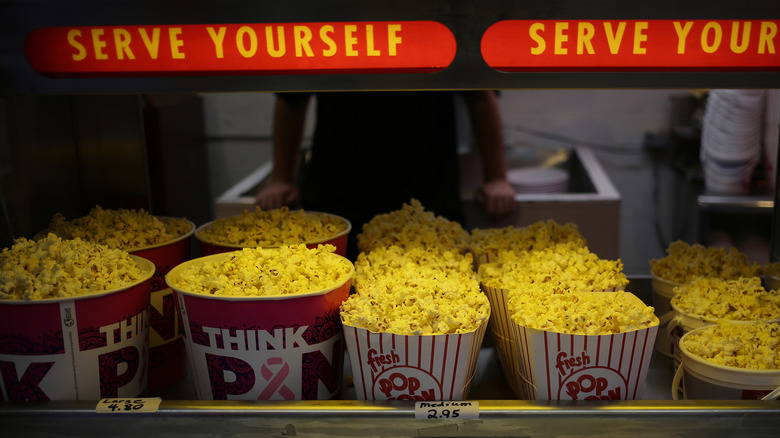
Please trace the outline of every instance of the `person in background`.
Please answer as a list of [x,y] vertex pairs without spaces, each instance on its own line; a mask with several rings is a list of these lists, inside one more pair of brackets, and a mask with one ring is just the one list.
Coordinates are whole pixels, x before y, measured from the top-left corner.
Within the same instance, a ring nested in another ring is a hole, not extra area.
[[[327,212],[345,217],[352,223],[347,255],[352,261],[357,257],[356,236],[363,225],[376,215],[399,209],[412,198],[418,199],[426,210],[462,223],[454,92],[444,91],[326,92],[316,94],[316,123],[309,160],[302,176],[299,189],[296,183],[298,159],[311,93],[276,93],[273,126],[273,172],[269,183],[256,194],[256,204],[265,210],[299,205],[306,210]],[[515,191],[506,178],[502,129],[496,93],[487,91],[460,91],[469,113],[473,138],[481,158],[484,182],[477,196],[488,216],[502,216],[515,210]]]

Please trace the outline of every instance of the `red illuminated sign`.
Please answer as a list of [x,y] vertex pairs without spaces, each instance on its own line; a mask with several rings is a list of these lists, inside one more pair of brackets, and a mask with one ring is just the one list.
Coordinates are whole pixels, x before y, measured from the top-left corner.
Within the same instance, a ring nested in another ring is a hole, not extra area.
[[456,51],[455,38],[446,26],[433,21],[383,21],[376,22],[268,23],[232,24],[60,27],[36,29],[29,34],[25,43],[26,58],[32,67],[42,74],[58,77],[85,76],[202,75],[364,73],[428,73],[442,70],[452,62]]
[[481,43],[481,52],[484,59],[492,68],[504,72],[551,71],[634,71],[756,70],[780,70],[780,36],[778,32],[778,20],[508,20],[495,23],[484,33]]

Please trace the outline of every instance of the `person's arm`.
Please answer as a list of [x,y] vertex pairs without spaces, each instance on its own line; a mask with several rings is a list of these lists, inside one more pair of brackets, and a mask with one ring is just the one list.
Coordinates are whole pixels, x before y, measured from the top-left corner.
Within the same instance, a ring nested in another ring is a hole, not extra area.
[[281,96],[277,95],[274,108],[272,132],[273,156],[273,169],[269,185],[259,191],[256,197],[256,204],[265,210],[270,210],[293,204],[298,200],[299,194],[295,182],[298,155],[303,136],[307,111],[310,99],[309,95]]
[[491,90],[481,90],[479,91],[464,91],[463,95],[469,111],[474,139],[481,158],[483,174],[483,184],[478,194],[478,198],[489,215],[503,215],[514,211],[516,207],[514,187],[507,180],[501,117],[496,94]]

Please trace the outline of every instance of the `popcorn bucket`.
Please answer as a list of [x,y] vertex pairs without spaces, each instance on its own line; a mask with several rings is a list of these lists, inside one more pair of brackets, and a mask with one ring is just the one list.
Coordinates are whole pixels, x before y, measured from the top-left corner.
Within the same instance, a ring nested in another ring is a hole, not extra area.
[[[672,387],[672,398],[677,401],[681,387],[684,382],[684,398],[694,400],[754,400],[765,399],[780,386],[780,370],[753,370],[721,365],[706,360],[693,354],[681,343],[679,347],[682,359],[681,365],[677,370],[674,377]],[[687,333],[680,339],[686,339]],[[691,333],[702,328],[690,331]]]
[[780,291],[780,277],[772,275],[767,275],[765,278],[765,287],[767,290],[771,290]]
[[156,268],[151,261],[135,256],[131,256],[144,274],[143,278],[128,286],[99,293],[65,298],[50,298],[30,301],[20,300],[0,300],[0,385],[2,400],[14,401],[85,400],[106,398],[143,396],[146,390],[147,379],[150,283]]
[[301,294],[247,297],[218,296],[195,293],[179,289],[175,286],[183,271],[196,264],[216,263],[232,254],[222,253],[198,258],[178,265],[167,274],[166,280],[175,292],[177,309],[182,322],[187,361],[197,398],[204,400],[298,400],[333,399],[340,395],[343,369],[344,349],[343,332],[339,315],[339,307],[349,294],[351,273],[333,288]]
[[[346,257],[348,235],[352,227],[351,223],[345,218],[328,213],[316,212],[307,212],[309,213],[321,215],[336,219],[345,222],[347,226],[345,230],[335,235],[326,238],[296,243],[304,243],[310,248],[314,248],[321,244],[330,244],[336,247],[336,254]],[[200,226],[195,232],[195,236],[198,241],[199,246],[202,256],[210,255],[242,249],[247,246],[217,242],[210,240],[202,235],[203,231],[214,225],[214,220]]]
[[[667,332],[666,328],[669,321],[674,315],[671,305],[671,300],[675,295],[674,288],[681,285],[652,275],[652,302],[656,315],[660,320],[659,330],[663,333]],[[672,344],[668,336],[656,336],[655,349],[661,354],[667,357],[673,357]]]
[[644,390],[658,326],[623,333],[607,335],[579,335],[540,330],[513,324],[515,345],[519,355],[519,372],[524,393],[534,400],[628,400],[641,399]]
[[[148,390],[152,393],[169,386],[181,380],[186,374],[186,364],[184,342],[181,336],[179,319],[175,307],[175,298],[172,289],[165,284],[165,275],[175,266],[190,259],[191,251],[191,238],[195,229],[194,223],[188,221],[192,227],[187,233],[171,241],[159,245],[129,250],[130,254],[136,255],[152,261],[157,267],[151,282],[151,297],[149,311],[149,371]],[[166,221],[168,218],[158,216],[159,220]]]
[[487,326],[484,322],[475,331],[460,334],[422,335],[397,335],[389,333],[375,333],[365,329],[344,325],[344,331],[356,392],[356,397],[361,400],[460,400],[467,399],[476,370],[477,359]]

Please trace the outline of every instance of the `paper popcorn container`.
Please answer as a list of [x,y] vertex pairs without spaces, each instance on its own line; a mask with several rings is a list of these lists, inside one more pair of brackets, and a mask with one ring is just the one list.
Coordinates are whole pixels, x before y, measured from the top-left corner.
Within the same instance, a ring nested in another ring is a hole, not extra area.
[[372,332],[366,329],[343,325],[350,363],[354,378],[356,397],[361,400],[467,400],[476,369],[477,359],[487,326],[484,322],[475,331],[461,334],[423,335],[419,336]]
[[519,357],[519,371],[524,393],[532,400],[628,400],[641,399],[644,390],[658,327],[657,325],[644,329],[611,335],[575,335],[541,330],[514,324],[515,342]]
[[136,397],[145,395],[147,380],[150,284],[155,268],[152,262],[141,257],[131,256],[145,275],[138,281],[125,287],[83,296],[34,300],[0,300],[0,385],[2,400],[11,401],[87,400],[120,397]]
[[188,365],[197,398],[204,400],[309,400],[338,398],[342,384],[344,349],[343,332],[339,315],[339,307],[349,294],[351,273],[332,288],[302,294],[248,297],[214,296],[182,290],[175,286],[183,271],[195,264],[214,263],[231,256],[229,252],[192,259],[173,268],[166,277],[167,284],[174,289],[177,309],[182,323]]
[[[679,347],[682,359],[681,365],[676,372],[672,386],[672,393],[673,399],[677,400],[680,387],[684,384],[684,398],[694,400],[715,400],[719,399],[736,400],[756,400],[761,399],[780,386],[780,370],[752,370],[721,365],[711,362],[691,353],[683,343]],[[684,334],[682,340],[689,334],[704,329],[700,328]]]
[[[321,215],[334,218],[347,224],[346,229],[336,235],[325,238],[299,242],[305,244],[310,248],[314,248],[321,244],[330,244],[336,247],[336,254],[346,257],[347,245],[347,239],[352,227],[351,223],[345,218],[329,213],[306,211],[309,213]],[[245,246],[219,242],[206,238],[202,235],[203,231],[214,225],[214,220],[202,225],[194,232],[202,255],[210,255],[243,249]]]
[[780,277],[773,275],[767,275],[765,278],[765,287],[767,290],[771,290],[780,291]]
[[[180,381],[186,374],[186,364],[184,343],[181,335],[179,318],[175,308],[175,298],[172,290],[165,282],[165,275],[174,267],[190,259],[192,237],[196,225],[189,220],[191,230],[171,241],[157,245],[129,250],[129,253],[148,259],[155,264],[156,270],[151,281],[151,296],[149,312],[149,365],[148,390],[152,393]],[[162,221],[173,219],[157,216]]]
[[656,351],[667,357],[673,357],[672,344],[669,338],[666,334],[666,329],[668,321],[674,314],[671,307],[671,300],[675,295],[674,288],[680,286],[680,284],[669,281],[653,275],[652,278],[652,304],[655,310],[655,314],[662,320],[659,328],[661,335],[656,337]]

